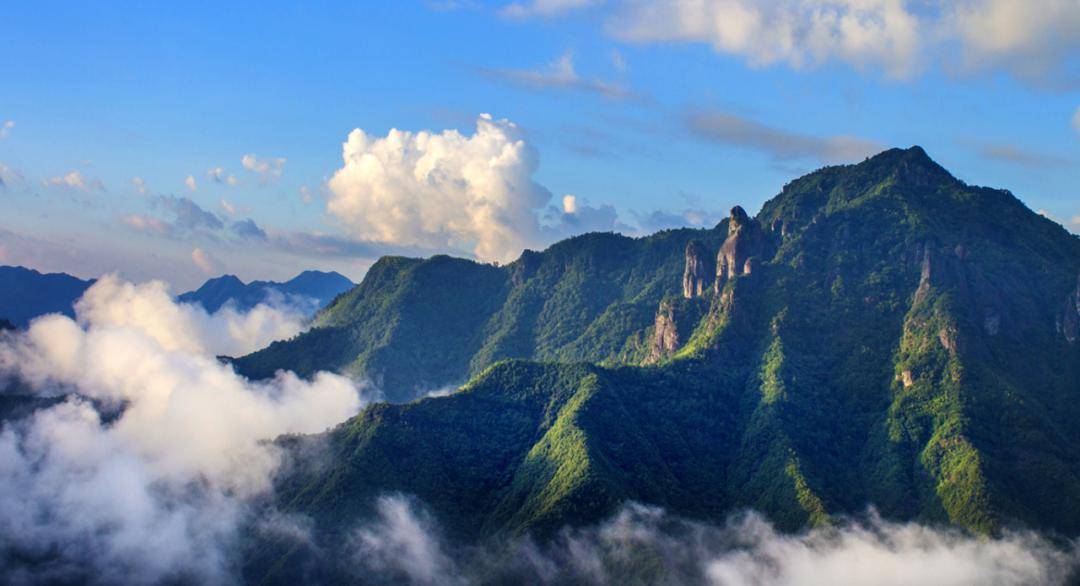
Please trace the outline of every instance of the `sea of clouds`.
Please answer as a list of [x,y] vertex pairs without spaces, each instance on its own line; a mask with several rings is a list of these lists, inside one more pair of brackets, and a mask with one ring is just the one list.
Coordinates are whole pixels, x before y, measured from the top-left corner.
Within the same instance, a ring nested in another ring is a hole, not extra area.
[[[285,452],[269,441],[283,434],[318,433],[343,421],[380,396],[376,390],[332,373],[320,373],[305,381],[288,372],[266,381],[247,381],[217,356],[244,354],[303,330],[302,313],[263,304],[246,313],[227,308],[210,315],[198,306],[176,303],[162,282],[134,284],[106,275],[77,302],[75,320],[55,314],[38,318],[24,331],[0,332],[0,408],[21,402],[35,408],[0,421],[0,583],[234,583],[240,581],[244,532],[254,528],[300,544],[317,543],[309,521],[271,508],[274,474],[288,464]],[[736,585],[817,584],[1055,584],[1064,582],[1077,563],[1074,547],[1021,531],[992,539],[913,524],[894,523],[874,517],[793,535],[779,532],[756,513],[739,514],[720,526],[681,519],[657,508],[631,503],[601,524],[562,531],[554,540],[540,542],[526,537],[492,546],[455,543],[444,536],[435,517],[419,502],[403,494],[380,497],[375,517],[358,524],[331,554],[346,563],[356,582],[466,584],[481,582],[560,584],[654,583]]]

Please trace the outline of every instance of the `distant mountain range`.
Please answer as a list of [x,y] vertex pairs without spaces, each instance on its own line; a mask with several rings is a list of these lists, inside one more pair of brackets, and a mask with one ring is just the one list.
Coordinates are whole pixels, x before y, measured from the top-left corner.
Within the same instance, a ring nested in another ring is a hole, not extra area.
[[[197,290],[181,294],[178,298],[180,302],[201,304],[208,312],[214,312],[231,302],[239,310],[244,311],[262,302],[281,302],[301,310],[308,315],[313,314],[336,297],[355,286],[350,280],[336,272],[306,271],[286,282],[256,281],[246,284],[231,274],[209,280]],[[18,328],[24,327],[35,317],[50,313],[59,313],[74,317],[74,302],[96,281],[80,279],[64,273],[43,273],[19,266],[0,266],[0,325],[5,321]]]
[[74,317],[73,304],[95,280],[83,280],[64,273],[43,273],[19,266],[0,266],[0,319],[5,319],[18,328],[24,327],[35,317],[49,313],[60,313]]
[[179,302],[200,304],[209,312],[215,312],[227,303],[231,303],[239,310],[247,310],[260,303],[269,302],[283,302],[302,310],[309,315],[314,313],[337,297],[355,286],[349,279],[336,272],[325,272],[308,270],[286,282],[256,281],[246,284],[234,275],[226,275],[208,280],[199,289],[178,295]]
[[318,314],[312,330],[235,361],[240,372],[270,377],[276,369],[343,370],[381,383],[392,400],[407,400],[441,386],[470,381],[454,393],[400,404],[378,403],[324,435],[281,439],[302,461],[310,443],[331,450],[316,466],[299,466],[279,480],[277,510],[311,516],[313,523],[303,542],[267,542],[254,551],[247,572],[253,582],[296,583],[314,558],[331,581],[347,575],[348,555],[336,566],[328,551],[347,540],[349,528],[371,515],[378,495],[404,493],[425,502],[449,534],[478,541],[528,533],[540,536],[602,519],[628,500],[654,504],[681,515],[719,521],[738,509],[760,510],[784,530],[827,524],[837,515],[862,514],[872,505],[887,519],[917,520],[991,534],[1015,525],[1080,536],[1080,238],[1034,212],[1007,191],[966,185],[917,148],[888,150],[857,165],[828,167],[796,179],[752,217],[739,208],[713,229],[665,231],[639,240],[610,234],[581,235],[499,267],[441,256],[428,259],[383,258],[358,285]]

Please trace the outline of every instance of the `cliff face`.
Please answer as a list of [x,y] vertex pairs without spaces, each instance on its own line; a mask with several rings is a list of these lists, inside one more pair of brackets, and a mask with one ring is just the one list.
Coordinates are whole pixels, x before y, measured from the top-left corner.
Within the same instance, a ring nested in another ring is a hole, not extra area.
[[728,280],[739,275],[750,273],[754,267],[751,259],[762,256],[764,240],[761,229],[757,221],[749,217],[739,205],[731,210],[728,235],[717,256],[717,269],[714,287],[716,292],[720,291]]
[[677,326],[674,303],[666,299],[660,304],[654,325],[654,329],[649,348],[649,354],[644,363],[653,364],[670,355],[679,347],[681,337]]
[[683,297],[687,299],[700,296],[711,290],[715,269],[712,256],[701,241],[695,239],[688,243],[685,254],[685,266],[683,278]]
[[1076,288],[1068,297],[1065,301],[1056,322],[1058,332],[1063,335],[1068,342],[1072,344],[1080,340],[1080,275],[1078,275]]

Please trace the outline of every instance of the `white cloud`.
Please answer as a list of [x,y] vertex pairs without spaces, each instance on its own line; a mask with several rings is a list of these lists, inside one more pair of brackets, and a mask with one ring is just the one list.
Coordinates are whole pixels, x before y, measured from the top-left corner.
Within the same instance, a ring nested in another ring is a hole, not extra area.
[[134,187],[136,191],[139,195],[146,195],[149,191],[145,181],[141,178],[136,176],[132,178],[131,182]]
[[516,69],[482,69],[481,73],[491,78],[525,88],[537,90],[556,89],[584,91],[616,99],[628,99],[638,97],[619,84],[596,79],[587,79],[580,76],[575,69],[573,55],[569,51],[540,70]]
[[43,180],[42,185],[47,187],[51,186],[55,186],[84,191],[96,190],[105,191],[104,185],[98,180],[87,180],[79,170],[73,170],[67,174],[62,176],[57,176]]
[[299,188],[299,193],[301,197],[301,201],[306,204],[309,204],[313,201],[314,197],[309,187],[304,185]]
[[[248,498],[264,494],[283,456],[269,440],[285,433],[319,432],[357,412],[363,404],[359,389],[343,377],[322,373],[307,383],[288,373],[260,384],[247,381],[213,356],[214,352],[252,348],[252,334],[273,310],[262,307],[263,315],[213,314],[174,303],[161,283],[134,286],[106,276],[91,288],[77,305],[77,321],[55,314],[35,320],[26,332],[0,337],[0,374],[19,376],[37,396],[69,395],[68,399],[19,422],[7,422],[0,433],[0,555],[6,576],[21,575],[25,582],[152,583],[225,583],[235,581],[239,527],[250,510]],[[46,559],[50,562],[19,567],[20,561]]]
[[200,248],[195,248],[191,254],[192,261],[204,274],[211,275],[219,275],[222,271],[221,263],[211,253]]
[[230,216],[235,216],[237,211],[235,205],[224,199],[219,200],[219,204],[223,211]]
[[480,259],[510,261],[525,248],[541,241],[537,212],[552,198],[550,192],[531,178],[538,167],[538,157],[513,123],[481,114],[474,134],[467,136],[451,129],[440,133],[391,130],[386,137],[372,137],[359,129],[352,131],[343,146],[344,165],[330,178],[327,211],[341,221],[353,236],[361,240],[442,249],[471,251]]
[[862,138],[842,135],[822,137],[798,133],[779,128],[771,127],[755,121],[722,111],[695,111],[686,115],[685,124],[692,133],[707,140],[765,153],[777,160],[809,158],[821,163],[833,163],[858,161],[884,149],[879,143]]
[[1078,106],[1076,110],[1071,119],[1071,123],[1074,130],[1080,135],[1080,106]]
[[11,120],[7,120],[0,124],[0,139],[4,139],[9,137],[12,130],[16,125],[15,121]]
[[505,6],[499,11],[502,16],[512,19],[522,19],[536,17],[548,18],[562,15],[591,6],[601,4],[604,0],[532,0],[527,2],[515,2]]
[[753,66],[766,66],[781,63],[798,69],[816,66],[831,60],[845,61],[860,67],[878,66],[894,77],[908,77],[915,66],[918,46],[918,19],[907,9],[904,0],[824,0],[761,2],[750,0],[661,0],[648,3],[629,3],[608,27],[617,37],[633,42],[698,42],[710,44],[719,52],[745,56]]
[[377,572],[397,572],[405,575],[412,584],[448,585],[464,583],[449,556],[445,553],[437,535],[433,519],[402,496],[385,496],[378,499],[376,506],[378,521],[360,528],[353,534],[350,545],[359,563]]
[[189,174],[184,181],[185,186],[191,191],[193,192],[197,191],[197,184],[196,180],[194,176]]
[[241,160],[243,168],[259,175],[262,183],[266,183],[281,176],[282,171],[287,159],[282,157],[277,158],[261,159],[253,154],[244,154]]
[[1075,550],[1061,549],[1034,533],[1013,532],[992,539],[910,523],[890,523],[871,513],[866,520],[797,533],[780,533],[762,516],[752,513],[732,515],[725,524],[716,525],[677,518],[659,508],[630,503],[600,524],[563,531],[547,542],[538,542],[528,537],[501,541],[497,547],[486,549],[459,545],[444,539],[430,515],[416,502],[396,494],[378,499],[375,520],[359,528],[349,543],[360,575],[372,573],[382,578],[400,576],[419,584],[432,583],[431,575],[452,583],[472,583],[471,576],[500,576],[502,582],[540,584],[606,584],[646,582],[672,584],[787,586],[854,586],[864,584],[894,585],[919,584],[928,586],[1062,584],[1079,561]]
[[972,70],[1003,68],[1022,78],[1030,79],[1042,84],[1076,87],[1080,82],[1080,72],[1076,68],[1075,53],[1080,47],[1080,4],[1074,0],[1043,0],[1035,7],[1027,0],[963,0],[953,3],[944,3],[941,35],[960,44],[962,55],[962,66]]
[[562,206],[564,214],[573,214],[577,213],[577,197],[571,194],[565,194],[562,199]]
[[216,167],[207,171],[207,175],[208,179],[215,183],[224,184],[230,186],[235,186],[239,184],[239,180],[233,175],[226,172],[223,167]]
[[798,69],[816,67],[835,60],[863,70],[879,70],[893,78],[907,78],[918,72],[926,62],[935,61],[946,68],[966,72],[1000,68],[1039,84],[1075,87],[1080,81],[1073,55],[1080,44],[1080,4],[1072,0],[1045,0],[1035,11],[1027,0],[961,0],[957,2],[921,2],[914,0],[782,0],[763,2],[752,0],[658,0],[650,2],[621,2],[608,20],[607,29],[616,37],[633,42],[687,42],[710,44],[717,52],[741,56],[754,66],[782,64]]
[[169,223],[154,217],[142,214],[129,214],[120,217],[121,222],[134,229],[140,232],[147,233],[152,233],[162,235],[172,234],[172,227]]

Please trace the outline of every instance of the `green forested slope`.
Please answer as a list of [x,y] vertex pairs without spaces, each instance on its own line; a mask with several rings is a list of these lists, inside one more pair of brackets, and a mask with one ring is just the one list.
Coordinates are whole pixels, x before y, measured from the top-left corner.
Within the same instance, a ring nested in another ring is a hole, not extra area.
[[518,261],[499,267],[441,255],[424,260],[395,257],[380,258],[357,287],[339,297],[317,316],[312,330],[235,361],[236,369],[247,376],[263,378],[282,368],[307,376],[319,370],[341,371],[374,381],[391,401],[407,401],[427,391],[462,382],[499,360],[510,358],[594,362],[638,360],[644,350],[641,342],[661,299],[679,291],[685,244],[694,237],[719,246],[722,230],[669,230],[639,240],[608,233],[588,234],[557,243],[543,252],[526,251]]
[[[742,247],[748,271],[724,280],[715,292],[670,305],[701,316],[693,332],[680,338],[679,347],[648,366],[586,364],[598,356],[571,350],[571,335],[541,319],[486,318],[475,348],[499,347],[484,360],[525,353],[562,362],[502,361],[488,368],[455,394],[402,405],[378,404],[323,436],[333,455],[329,468],[292,474],[281,482],[281,507],[312,515],[327,540],[366,514],[376,494],[400,492],[420,497],[450,531],[472,539],[548,530],[597,520],[628,499],[652,503],[692,517],[716,519],[741,508],[757,508],[785,529],[828,522],[836,514],[860,514],[873,505],[886,517],[948,524],[989,533],[1017,524],[1080,536],[1080,239],[1028,209],[1008,192],[968,186],[952,177],[917,148],[888,151],[859,165],[824,169],[788,184],[743,231],[721,225],[707,249],[716,251],[725,235],[761,234],[754,247]],[[685,236],[677,231],[641,241],[604,236],[561,243],[548,251],[547,266],[566,266],[569,258],[594,258],[592,267],[629,265],[588,255],[557,256],[575,243],[664,248],[682,262]],[[636,297],[619,279],[638,278],[636,287],[655,288],[657,298],[677,295],[681,271],[660,260],[654,279],[621,267],[603,282],[626,300]],[[511,307],[521,315],[543,315],[587,332],[607,310],[561,317],[501,297],[491,317]],[[487,266],[493,289],[524,297],[529,286],[499,284],[504,270]],[[508,338],[496,334],[506,330],[531,334]],[[421,261],[391,260],[416,268]]]

